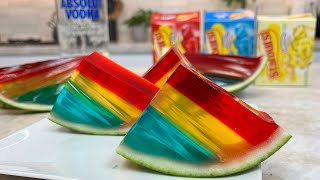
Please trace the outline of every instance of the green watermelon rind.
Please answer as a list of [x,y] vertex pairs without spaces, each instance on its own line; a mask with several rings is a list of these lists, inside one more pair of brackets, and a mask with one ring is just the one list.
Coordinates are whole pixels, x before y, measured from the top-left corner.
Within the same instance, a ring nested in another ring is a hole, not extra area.
[[116,150],[117,153],[125,158],[138,164],[148,168],[162,173],[176,176],[193,177],[214,177],[227,176],[243,172],[252,168],[256,166],[279,150],[282,146],[288,142],[291,137],[291,135],[284,133],[283,130],[279,130],[275,135],[268,140],[268,142],[263,145],[261,145],[260,150],[257,150],[249,155],[245,157],[227,165],[215,165],[211,166],[207,165],[192,164],[188,164],[175,161],[170,161],[166,159],[154,156],[147,155],[132,149],[126,145],[122,143],[119,146]]
[[12,107],[0,101],[0,108],[7,109],[12,108]]
[[47,118],[51,121],[61,126],[76,132],[92,135],[106,135],[119,136],[123,136],[129,131],[130,127],[111,128],[98,128],[83,124],[68,122],[59,118],[54,116],[55,115],[49,114],[51,115]]
[[267,56],[263,56],[260,64],[256,71],[247,79],[241,82],[234,84],[235,85],[223,86],[223,88],[227,91],[232,93],[236,93],[244,89],[253,83],[259,76],[264,69],[268,62],[268,60]]
[[45,105],[30,103],[21,103],[10,99],[0,94],[0,107],[7,108],[11,108],[25,110],[36,112],[46,112],[51,111],[52,107],[52,105]]

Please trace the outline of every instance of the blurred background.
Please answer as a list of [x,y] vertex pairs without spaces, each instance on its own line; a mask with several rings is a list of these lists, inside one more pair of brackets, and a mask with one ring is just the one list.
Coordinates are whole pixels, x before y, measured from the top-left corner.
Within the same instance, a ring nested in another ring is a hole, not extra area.
[[[243,7],[257,11],[259,15],[277,15],[292,14],[310,12],[316,14],[320,0],[285,0],[281,1],[277,0],[260,1],[250,0],[169,0],[148,1],[150,0],[108,0],[109,20],[110,39],[112,43],[125,44],[136,43],[135,38],[129,25],[124,22],[129,19],[140,9],[147,11],[155,11],[168,12],[181,11],[202,10],[206,9],[217,10],[237,9]],[[54,0],[10,0],[0,1],[0,43],[1,47],[6,46],[29,45],[34,45],[45,44],[54,46],[58,44],[56,33],[56,9]],[[141,40],[148,44],[148,40]]]

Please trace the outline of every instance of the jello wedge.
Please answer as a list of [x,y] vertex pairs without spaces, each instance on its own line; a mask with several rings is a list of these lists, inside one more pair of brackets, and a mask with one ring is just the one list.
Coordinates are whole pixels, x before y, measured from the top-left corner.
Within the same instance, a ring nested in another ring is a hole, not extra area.
[[27,110],[32,111],[51,111],[52,106],[64,84],[71,75],[73,71],[78,65],[82,57],[74,57],[70,58],[66,58],[50,60],[8,67],[0,68],[0,106],[5,107]]
[[179,65],[176,70],[155,96],[141,116],[127,134],[122,142],[117,149],[117,153],[130,160],[138,164],[162,173],[179,176],[198,177],[205,177],[226,176],[241,172],[250,169],[269,157],[279,149],[291,138],[270,116],[263,112],[256,110],[245,103],[219,86],[210,81],[200,74],[184,65]]
[[198,72],[205,76],[212,81],[221,86],[226,90],[233,93],[243,90],[254,82],[262,72],[268,61],[268,58],[264,56],[258,57],[249,57],[239,56],[225,55],[203,54],[185,54],[185,56]]
[[143,77],[145,79],[156,85],[156,86],[161,88],[166,82],[167,80],[173,73],[180,64],[184,64],[189,66],[191,67],[192,66],[190,63],[180,51],[174,45],[165,55],[144,74]]
[[138,118],[159,89],[148,81],[131,72],[95,51],[93,54],[83,58],[80,64],[60,94],[53,108],[49,119],[54,122],[72,130],[84,133],[106,135],[124,135],[132,125]]
[[176,47],[172,47],[158,62],[143,75],[144,78],[153,83],[157,86],[160,87],[165,84],[166,81],[172,74],[180,64],[184,64],[196,70],[228,91],[233,93],[241,90],[252,84],[255,80],[260,74],[266,65],[268,59],[264,57],[247,57],[239,56],[219,55],[197,54],[186,54],[182,55]]

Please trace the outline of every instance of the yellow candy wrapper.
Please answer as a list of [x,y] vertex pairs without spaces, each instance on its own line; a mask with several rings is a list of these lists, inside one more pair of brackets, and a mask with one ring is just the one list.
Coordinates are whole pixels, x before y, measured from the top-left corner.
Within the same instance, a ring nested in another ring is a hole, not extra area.
[[270,59],[268,64],[256,81],[256,85],[308,85],[310,77],[309,69],[313,59],[313,54],[315,30],[315,25],[316,21],[314,17],[309,14],[279,17],[258,16],[258,29],[257,56],[266,55]]

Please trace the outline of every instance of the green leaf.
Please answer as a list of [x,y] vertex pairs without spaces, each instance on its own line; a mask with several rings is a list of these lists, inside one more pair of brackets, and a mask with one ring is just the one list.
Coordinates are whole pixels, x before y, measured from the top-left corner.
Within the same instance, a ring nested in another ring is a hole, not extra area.
[[124,23],[125,24],[129,27],[140,25],[146,25],[146,27],[149,27],[151,23],[151,14],[153,13],[152,10],[148,10],[140,9],[139,10],[135,12],[131,18],[127,19]]
[[229,7],[230,7],[232,3],[239,3],[243,9],[244,8],[245,8],[247,1],[248,0],[224,0],[222,1],[226,2]]

